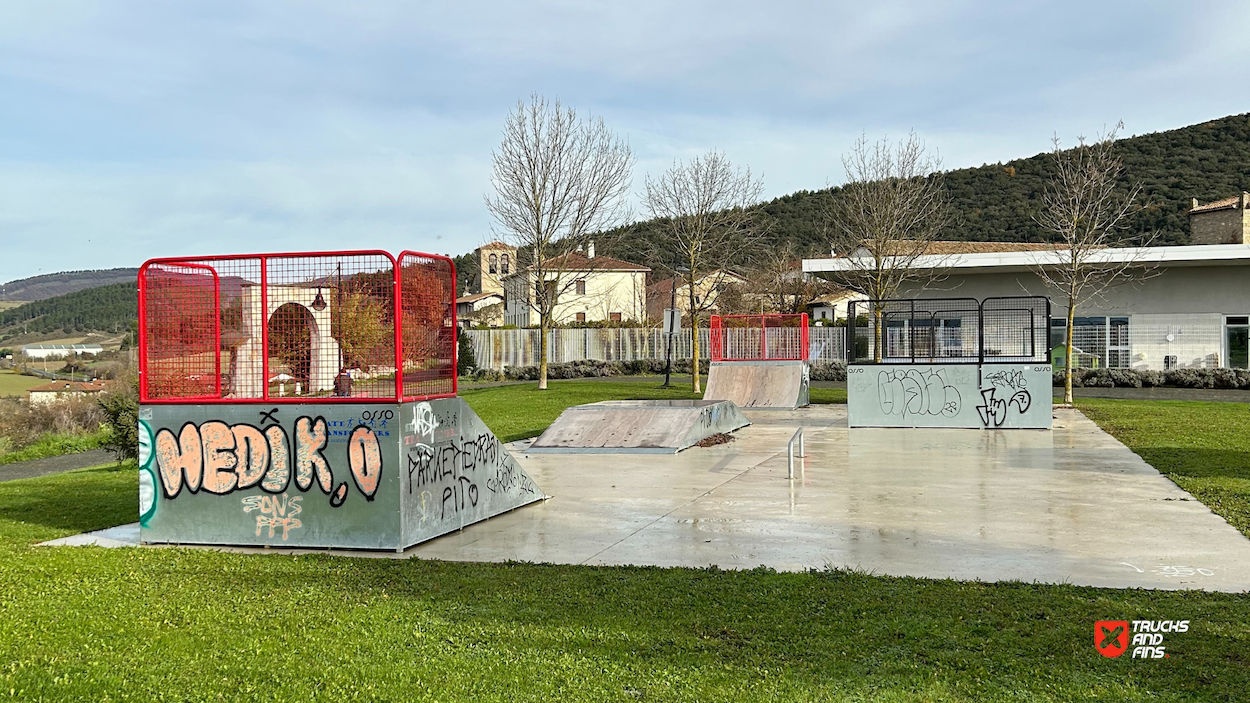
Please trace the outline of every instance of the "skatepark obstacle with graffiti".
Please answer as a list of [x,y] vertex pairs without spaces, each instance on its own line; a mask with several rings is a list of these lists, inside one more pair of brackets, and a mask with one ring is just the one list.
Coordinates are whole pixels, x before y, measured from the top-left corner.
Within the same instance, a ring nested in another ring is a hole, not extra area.
[[400,550],[547,497],[456,392],[455,270],[450,258],[416,252],[351,251],[148,260],[139,272],[140,446],[140,538],[143,543],[158,543]]
[[1052,425],[1051,393],[1052,371],[1048,355],[1050,309],[1047,297],[992,297],[980,301],[971,298],[866,300],[850,303],[849,320],[866,319],[866,324],[848,325],[847,346],[848,423],[850,427],[946,427],[996,429],[1050,429]]

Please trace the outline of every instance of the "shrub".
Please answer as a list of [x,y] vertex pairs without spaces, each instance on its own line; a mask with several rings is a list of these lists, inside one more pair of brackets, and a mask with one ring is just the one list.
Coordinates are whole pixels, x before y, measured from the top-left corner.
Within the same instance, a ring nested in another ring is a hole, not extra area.
[[832,362],[812,362],[810,368],[810,379],[813,381],[846,381],[846,363],[839,361]]
[[466,376],[472,373],[477,367],[477,363],[471,338],[466,332],[462,331],[459,333],[457,356],[457,374],[460,376]]
[[32,404],[26,401],[6,399],[0,401],[0,437],[5,438],[7,449],[21,449],[35,443],[44,435],[79,435],[98,431],[105,420],[103,412],[93,399],[82,397],[68,397],[50,403]]
[[109,436],[103,444],[105,448],[114,452],[119,459],[135,459],[138,455],[138,378],[133,376],[115,382],[110,389],[101,394],[98,404],[105,417],[110,431]]

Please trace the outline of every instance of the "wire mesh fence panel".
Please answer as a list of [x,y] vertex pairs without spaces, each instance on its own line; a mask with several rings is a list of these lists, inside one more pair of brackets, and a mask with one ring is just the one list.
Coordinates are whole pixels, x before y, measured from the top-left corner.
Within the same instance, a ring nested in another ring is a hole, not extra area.
[[402,398],[413,399],[453,395],[456,391],[456,364],[455,279],[454,266],[450,259],[405,251],[399,258],[399,299],[401,340]]
[[913,300],[908,299],[853,301],[848,308],[848,319],[856,320],[863,316],[867,322],[866,327],[852,327],[848,361],[884,363],[906,363],[943,361],[947,363],[974,362],[979,360],[980,311],[978,301],[968,298]]
[[1049,301],[1043,297],[1010,297],[979,300],[968,298],[936,299],[902,299],[855,301],[850,304],[848,318],[867,322],[848,328],[847,351],[848,361],[860,363],[910,363],[1047,362],[1049,345]]
[[387,253],[366,253],[266,257],[267,267],[265,286],[267,397],[326,397],[364,399],[393,399],[396,395],[395,281],[393,260]]
[[1049,340],[1050,310],[1049,299],[1042,297],[988,297],[981,302],[982,349],[984,361],[1007,362],[1044,363],[1049,362]]
[[141,397],[146,402],[209,401],[253,401],[298,402],[304,400],[371,401],[455,394],[454,266],[447,258],[405,251],[402,272],[387,252],[365,251],[152,260],[140,271],[141,341]]
[[806,360],[808,353],[808,331],[806,314],[791,315],[739,315],[713,316],[710,321],[711,361],[774,360]]
[[143,329],[142,340],[148,363],[141,377],[142,390],[147,394],[187,400],[219,397],[221,393],[220,345],[221,333],[219,306],[220,278],[212,267],[187,262],[147,266],[140,272],[139,287],[148,293],[142,316]]

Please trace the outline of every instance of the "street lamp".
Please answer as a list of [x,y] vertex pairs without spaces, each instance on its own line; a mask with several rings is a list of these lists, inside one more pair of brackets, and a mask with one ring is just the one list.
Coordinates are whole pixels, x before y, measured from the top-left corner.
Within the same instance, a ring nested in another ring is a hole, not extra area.
[[[670,325],[667,342],[665,382],[662,387],[666,388],[670,387],[672,363],[672,351],[673,339],[680,325]],[[675,311],[676,307],[675,300],[678,274],[688,272],[688,268],[677,265],[673,269],[674,273],[671,283],[670,309]],[[668,317],[669,313],[666,309],[664,317]],[[678,316],[678,324],[680,321],[680,316]]]

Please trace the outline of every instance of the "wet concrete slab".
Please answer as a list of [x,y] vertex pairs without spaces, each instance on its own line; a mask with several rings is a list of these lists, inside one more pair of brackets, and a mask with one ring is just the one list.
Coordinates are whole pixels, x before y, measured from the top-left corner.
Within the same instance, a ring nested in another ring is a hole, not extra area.
[[[1055,410],[1054,430],[847,429],[845,406],[823,405],[792,411],[747,411],[753,425],[736,432],[734,442],[672,455],[526,455],[523,442],[511,445],[528,474],[553,497],[399,553],[341,552],[360,556],[485,561],[514,560],[563,563],[751,568],[762,565],[784,570],[834,567],[855,568],[878,574],[991,581],[1016,580],[1098,586],[1250,591],[1250,541],[1075,410]],[[807,456],[797,461],[795,480],[787,480],[786,444],[802,426]],[[127,543],[115,527],[106,546]],[[66,539],[89,542],[90,534]]]

